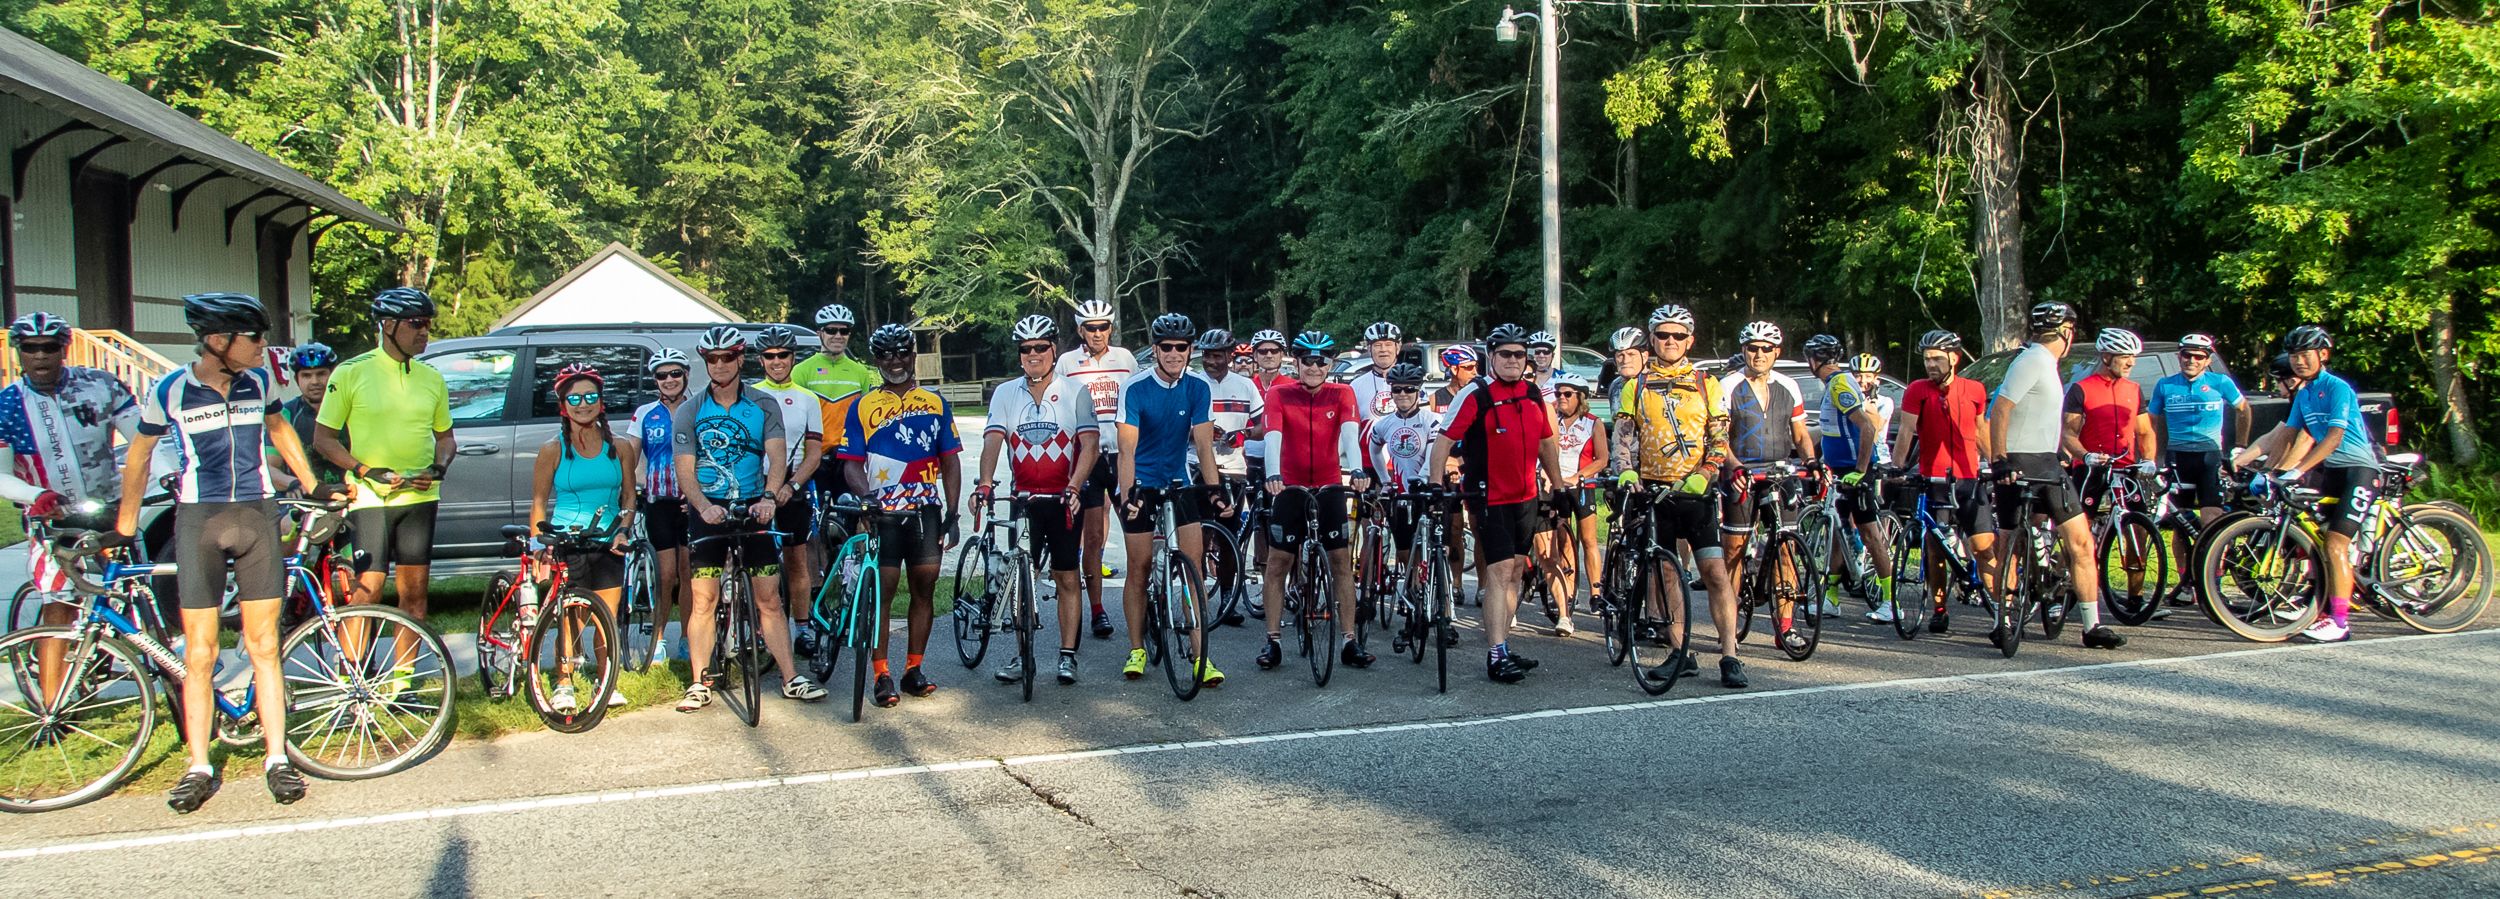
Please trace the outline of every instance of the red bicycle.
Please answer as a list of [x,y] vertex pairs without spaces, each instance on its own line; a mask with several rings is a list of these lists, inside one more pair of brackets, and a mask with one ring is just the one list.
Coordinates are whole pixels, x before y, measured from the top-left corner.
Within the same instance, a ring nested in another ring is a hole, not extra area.
[[[524,691],[532,707],[552,730],[575,734],[595,727],[603,718],[618,681],[617,631],[611,611],[592,592],[569,584],[566,564],[541,557],[527,545],[532,530],[522,525],[502,527],[506,556],[519,559],[519,571],[497,574],[487,589],[489,611],[481,617],[478,629],[479,676],[488,698],[500,700]],[[542,521],[537,528],[546,549],[606,553],[618,527],[612,522],[604,527],[559,528]]]

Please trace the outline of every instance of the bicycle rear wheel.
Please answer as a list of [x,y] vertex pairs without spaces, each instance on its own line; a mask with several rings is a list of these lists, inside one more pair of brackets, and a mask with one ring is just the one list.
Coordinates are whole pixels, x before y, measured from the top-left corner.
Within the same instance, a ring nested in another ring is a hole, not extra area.
[[363,779],[391,774],[424,760],[448,741],[455,718],[453,665],[443,639],[414,618],[393,607],[367,604],[334,609],[331,616],[302,624],[281,644],[280,669],[288,690],[286,746],[289,758],[303,771],[328,779]]
[[[1901,640],[1913,640],[1922,632],[1935,605],[1933,587],[1926,581],[1925,548],[1925,530],[1906,520],[1892,532],[1891,556],[1895,570],[1890,589],[1883,598],[1894,610],[1894,630]],[[1799,554],[1804,552],[1801,540],[1797,545]]]
[[1446,694],[1448,687],[1449,651],[1456,642],[1455,620],[1457,596],[1456,573],[1453,560],[1443,558],[1433,578],[1432,623],[1430,637],[1437,660],[1439,692]]
[[864,542],[852,557],[859,567],[849,580],[842,615],[844,640],[853,655],[854,681],[852,715],[855,724],[862,719],[864,702],[872,680],[872,660],[885,635],[885,624],[881,572],[868,555]]
[[2376,589],[2389,600],[2399,620],[2425,633],[2451,633],[2473,624],[2487,608],[2493,593],[2493,564],[2474,520],[2443,504],[2407,508],[2395,533],[2376,549],[2370,568]]
[[732,567],[720,580],[719,606],[723,617],[716,637],[712,669],[717,680],[714,691],[740,721],[750,727],[756,726],[760,715],[760,687],[756,682],[753,656],[755,643],[755,613],[743,567]]
[[517,608],[510,599],[515,578],[510,572],[501,572],[489,578],[475,643],[477,655],[477,674],[485,697],[491,700],[506,698],[518,691],[519,649],[529,624],[518,620]]
[[[98,638],[82,654],[80,633],[70,626],[23,628],[0,639],[0,667],[11,675],[0,679],[0,811],[20,813],[50,811],[82,804],[108,794],[130,774],[148,749],[157,718],[156,685],[136,647],[116,638]],[[48,696],[40,685],[41,656],[59,653],[58,690]]]
[[606,697],[616,688],[618,668],[614,621],[600,600],[588,591],[568,586],[551,602],[544,605],[531,634],[532,656],[523,667],[529,702],[550,729],[563,733],[579,733],[597,726],[607,710]]
[[1793,533],[1782,532],[1773,537],[1756,577],[1759,587],[1749,586],[1749,590],[1758,590],[1759,604],[1770,607],[1776,623],[1779,608],[1786,605],[1791,619],[1789,626],[1774,636],[1780,650],[1794,661],[1806,661],[1819,649],[1821,620],[1806,604],[1810,601],[1799,589],[1802,579],[1799,560],[1805,551],[1802,541]]
[[31,582],[21,583],[15,591],[9,603],[4,633],[13,632],[37,626],[40,622],[41,599],[35,596]]
[[2005,548],[2005,571],[2001,584],[2001,598],[1995,609],[1996,613],[1990,639],[2004,657],[2010,658],[2017,654],[2030,616],[2035,579],[2044,576],[2036,571],[2034,542],[2036,535],[2032,527],[2016,527],[2011,533],[2010,545]]
[[1305,557],[1293,576],[1292,588],[1298,597],[1297,632],[1300,636],[1301,648],[1309,663],[1316,686],[1324,688],[1333,675],[1339,636],[1339,629],[1332,571],[1322,555],[1315,561],[1306,548]]
[[[2104,607],[2118,623],[2137,627],[2150,621],[2161,606],[2175,578],[2166,541],[2150,516],[2131,511],[2121,514],[2110,533],[2099,536],[2098,554]],[[2135,589],[2121,589],[2132,577],[2137,585]]]
[[[1692,656],[1690,627],[1692,614],[1689,594],[1681,571],[1659,571],[1657,560],[1643,559],[1642,579],[1644,588],[1636,597],[1626,617],[1635,623],[1626,642],[1627,658],[1637,684],[1647,695],[1656,696],[1668,692],[1681,677],[1682,668],[1691,663]],[[1662,651],[1645,643],[1642,625],[1647,625],[1665,638],[1669,645]],[[1652,592],[1659,594],[1654,601],[1647,595]]]
[[657,582],[654,552],[647,543],[639,543],[630,551],[625,567],[626,575],[620,608],[621,619],[618,623],[618,643],[622,650],[621,665],[624,670],[636,673],[644,672],[652,660],[655,641],[664,635],[665,622],[654,622]]
[[1162,620],[1158,630],[1163,649],[1163,664],[1167,679],[1176,697],[1185,702],[1194,699],[1201,689],[1203,672],[1195,640],[1203,634],[1197,567],[1182,553],[1173,550],[1167,557],[1167,566],[1150,600]]
[[2323,609],[2324,559],[2310,535],[2299,527],[2282,528],[2275,518],[2254,515],[2229,521],[2210,534],[2199,575],[2208,616],[2242,638],[2259,642],[2280,642],[2305,629]]
[[1616,545],[1608,552],[1602,577],[1605,586],[1604,595],[1597,600],[1606,650],[1610,666],[1622,666],[1628,658],[1635,627],[1635,615],[1631,614],[1624,598],[1644,596],[1644,584],[1637,561],[1640,554],[1627,546]]
[[957,560],[954,583],[954,600],[950,616],[959,657],[966,668],[975,667],[984,659],[994,622],[996,597],[994,576],[1003,565],[986,535],[976,535],[966,542]]
[[1033,570],[1027,569],[1019,573],[1014,608],[1015,621],[1013,626],[1017,636],[1018,653],[1023,673],[1023,701],[1030,703],[1038,676],[1035,654],[1036,632],[1039,626],[1036,579]]
[[1213,611],[1210,617],[1210,625],[1242,625],[1246,623],[1245,610],[1246,579],[1242,549],[1231,529],[1210,522],[1201,527],[1204,564],[1207,587],[1205,594]]

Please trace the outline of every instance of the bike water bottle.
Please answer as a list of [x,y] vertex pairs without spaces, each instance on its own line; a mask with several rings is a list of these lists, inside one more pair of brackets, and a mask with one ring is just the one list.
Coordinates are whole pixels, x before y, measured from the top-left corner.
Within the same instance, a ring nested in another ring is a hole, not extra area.
[[516,588],[515,602],[518,606],[521,626],[526,627],[534,623],[537,617],[537,609],[539,602],[539,595],[535,580],[525,578]]

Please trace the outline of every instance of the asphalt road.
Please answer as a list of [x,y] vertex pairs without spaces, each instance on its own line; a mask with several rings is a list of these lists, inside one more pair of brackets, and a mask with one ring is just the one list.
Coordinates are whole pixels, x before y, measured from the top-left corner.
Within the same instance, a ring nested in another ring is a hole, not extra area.
[[2193,614],[2141,629],[2116,653],[2034,644],[2009,662],[1972,634],[1902,643],[1886,628],[1834,623],[1824,650],[1806,664],[1754,657],[1752,690],[1725,691],[1705,676],[1652,701],[1587,638],[1523,640],[1547,666],[1517,688],[1484,681],[1479,642],[1454,655],[1451,693],[1434,692],[1429,671],[1397,659],[1315,689],[1305,668],[1255,671],[1251,632],[1224,630],[1217,655],[1233,680],[1184,706],[1155,679],[1122,683],[1114,671],[1125,637],[1086,642],[1084,683],[1042,686],[1031,706],[933,646],[940,693],[849,722],[846,702],[813,707],[768,699],[761,728],[744,729],[722,710],[637,712],[575,737],[535,734],[455,747],[413,771],[373,782],[318,783],[304,803],[278,808],[246,771],[200,813],[176,818],[155,795],[125,795],[0,827],[0,885],[52,895],[612,895],[1461,896],[2135,894],[2453,896],[2500,894],[2500,747],[2500,630],[2421,638],[2373,621],[2342,647],[2260,647],[2227,639]]

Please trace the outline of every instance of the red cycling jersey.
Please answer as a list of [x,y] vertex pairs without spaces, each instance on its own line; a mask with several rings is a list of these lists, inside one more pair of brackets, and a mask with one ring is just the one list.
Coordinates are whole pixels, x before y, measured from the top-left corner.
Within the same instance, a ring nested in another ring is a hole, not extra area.
[[1467,488],[1484,490],[1488,505],[1511,505],[1536,499],[1541,442],[1554,434],[1554,422],[1536,385],[1524,379],[1508,382],[1480,377],[1458,392],[1442,420],[1442,435],[1455,441]]
[[2101,370],[2080,380],[2068,389],[2064,403],[2065,413],[2084,415],[2079,440],[2086,452],[2108,455],[2121,462],[2133,460],[2136,445],[2134,423],[2145,407],[2141,387],[2131,380]]
[[1345,384],[1323,383],[1316,391],[1296,381],[1285,381],[1268,388],[1262,422],[1264,431],[1279,435],[1281,458],[1267,460],[1269,476],[1281,479],[1285,486],[1302,487],[1334,486],[1341,482],[1340,442],[1343,425],[1358,421],[1354,392]]
[[1931,379],[1920,379],[1907,386],[1899,412],[1917,416],[1916,434],[1918,471],[1924,477],[1978,478],[1978,435],[1988,398],[1986,389],[1973,379],[1956,377],[1949,385],[1940,387]]

